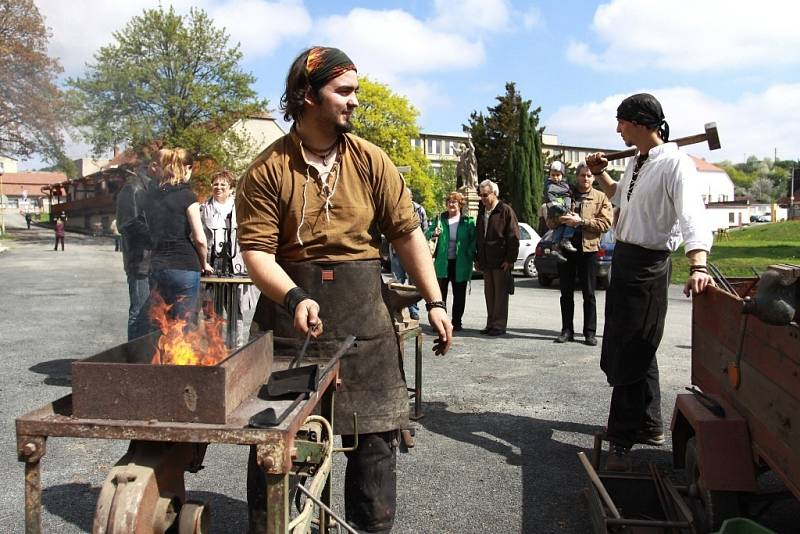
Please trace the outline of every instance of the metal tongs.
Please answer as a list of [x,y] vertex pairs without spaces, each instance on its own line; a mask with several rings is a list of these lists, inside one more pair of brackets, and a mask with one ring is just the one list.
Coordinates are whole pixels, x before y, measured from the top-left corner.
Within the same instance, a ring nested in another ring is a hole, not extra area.
[[318,390],[319,385],[345,353],[351,348],[356,340],[355,336],[349,335],[339,347],[334,355],[322,370],[318,364],[297,367],[304,357],[310,343],[311,336],[309,332],[300,351],[290,364],[288,369],[274,372],[270,376],[266,388],[266,394],[270,397],[279,397],[293,393],[298,394],[291,404],[279,415],[274,408],[270,407],[252,416],[249,421],[249,426],[257,428],[269,428],[279,425],[303,400],[307,399],[310,393]]

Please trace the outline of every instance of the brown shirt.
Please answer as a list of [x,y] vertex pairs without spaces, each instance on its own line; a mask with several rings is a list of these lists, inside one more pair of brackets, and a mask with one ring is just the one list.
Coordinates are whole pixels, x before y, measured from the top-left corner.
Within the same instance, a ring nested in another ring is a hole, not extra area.
[[278,261],[339,261],[373,259],[379,258],[380,235],[384,234],[389,241],[411,233],[420,225],[403,181],[395,166],[383,151],[369,142],[351,134],[343,134],[338,157],[327,180],[332,192],[326,207],[326,192],[315,168],[308,163],[302,150],[300,140],[293,128],[290,133],[279,139],[258,156],[245,173],[236,193],[236,208],[240,250],[256,250],[276,255]]

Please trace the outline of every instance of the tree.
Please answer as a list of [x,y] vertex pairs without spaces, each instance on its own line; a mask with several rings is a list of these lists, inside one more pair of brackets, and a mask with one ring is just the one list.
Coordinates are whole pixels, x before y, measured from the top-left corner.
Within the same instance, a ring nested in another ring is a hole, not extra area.
[[50,36],[39,11],[32,0],[0,0],[0,70],[4,79],[0,87],[0,155],[17,158],[26,158],[36,153],[51,162],[60,162],[64,159],[62,149],[63,143],[61,94],[55,82],[57,77],[62,70],[58,62],[47,55],[47,44]]
[[188,16],[182,17],[171,8],[145,9],[142,14],[131,19],[123,29],[113,34],[114,42],[97,51],[85,77],[68,80],[70,101],[75,113],[75,122],[97,154],[123,144],[137,150],[157,140],[169,146],[181,146],[202,157],[212,158],[220,165],[239,171],[251,148],[248,142],[229,128],[238,119],[265,109],[267,102],[258,99],[251,85],[256,79],[238,66],[242,56],[238,46],[228,47],[229,37],[224,29],[218,29],[203,10],[191,9]]
[[500,188],[502,196],[506,192],[505,175],[508,169],[508,159],[510,155],[512,146],[518,138],[519,122],[519,117],[523,102],[521,96],[517,91],[514,82],[508,82],[505,86],[507,92],[503,95],[495,98],[498,102],[497,106],[487,108],[487,115],[473,111],[470,116],[468,126],[472,135],[478,167],[479,182],[488,179],[497,183]]
[[539,127],[539,115],[541,108],[531,109],[531,101],[522,99],[513,82],[507,82],[506,94],[496,97],[497,106],[487,108],[487,114],[473,112],[470,116],[469,123],[478,162],[479,180],[490,179],[498,184],[501,196],[509,200],[521,221],[528,222],[535,221],[538,207],[542,199],[544,183],[544,168],[541,151],[541,134],[544,129]]
[[416,123],[418,112],[404,97],[392,92],[388,86],[365,78],[359,78],[359,105],[352,119],[354,133],[383,149],[396,166],[409,166],[410,170],[404,174],[406,183],[413,192],[415,200],[424,206],[427,212],[437,209],[435,181],[428,161],[422,151],[413,147],[410,140],[419,138],[419,129]]
[[538,220],[538,208],[542,200],[544,184],[543,177],[543,163],[541,153],[541,132],[538,127],[540,107],[530,112],[530,101],[524,101],[521,106],[519,117],[518,137],[511,149],[508,160],[508,170],[505,176],[505,181],[509,197],[519,220],[524,222],[533,223]]

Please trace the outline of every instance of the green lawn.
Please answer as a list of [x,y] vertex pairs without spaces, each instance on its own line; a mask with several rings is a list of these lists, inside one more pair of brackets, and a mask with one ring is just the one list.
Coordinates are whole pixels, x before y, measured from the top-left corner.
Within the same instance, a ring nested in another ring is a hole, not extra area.
[[[709,261],[715,264],[725,276],[752,276],[753,268],[760,273],[769,265],[779,263],[789,263],[800,264],[800,221],[787,221],[779,223],[762,224],[729,231],[730,239],[715,240]],[[684,283],[688,275],[688,263],[682,248],[673,254],[673,266],[672,283]]]

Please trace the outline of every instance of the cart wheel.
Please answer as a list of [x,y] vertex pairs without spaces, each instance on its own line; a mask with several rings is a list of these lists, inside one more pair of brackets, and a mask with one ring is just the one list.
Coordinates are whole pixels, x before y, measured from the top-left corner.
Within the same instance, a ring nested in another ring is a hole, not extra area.
[[195,501],[187,501],[182,507],[178,519],[178,534],[207,534],[210,530],[210,510],[209,506],[201,502]]
[[739,516],[739,504],[737,492],[731,491],[709,490],[705,488],[702,476],[702,467],[699,462],[699,457],[696,444],[696,437],[692,437],[686,442],[685,463],[689,487],[689,503],[699,532],[715,532],[720,529],[722,523],[726,519]]

